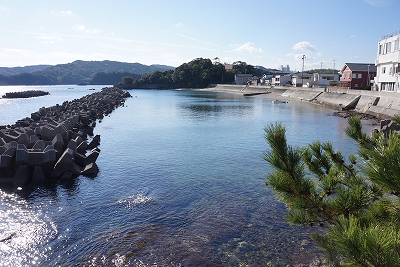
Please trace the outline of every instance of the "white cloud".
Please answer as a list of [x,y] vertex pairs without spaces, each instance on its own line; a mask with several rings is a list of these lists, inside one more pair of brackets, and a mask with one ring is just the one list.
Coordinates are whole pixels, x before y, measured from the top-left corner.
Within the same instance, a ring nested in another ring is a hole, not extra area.
[[10,10],[5,6],[0,5],[0,11],[3,11]]
[[73,15],[72,11],[68,10],[64,11],[60,11],[61,14],[68,15]]
[[173,26],[177,27],[182,27],[184,25],[182,23],[178,23]]
[[[301,60],[304,55],[305,54],[298,54],[288,53],[290,54],[286,54],[286,57],[292,58],[296,60]],[[307,55],[306,58],[309,58]]]
[[77,25],[76,24],[74,28],[79,31],[84,31],[86,28],[84,25],[78,24]]
[[244,44],[236,47],[235,50],[236,51],[242,52],[255,53],[263,53],[263,52],[261,48],[256,48],[254,45],[254,43],[248,42]]
[[352,39],[356,37],[356,35],[351,35],[350,38]]
[[56,41],[64,41],[64,39],[59,36],[53,35],[44,34],[40,35],[34,37],[36,38],[39,39],[41,39],[43,43],[47,44],[51,44],[55,42]]
[[97,29],[87,29],[84,25],[80,24],[78,24],[74,26],[75,29],[79,31],[83,31],[87,33],[93,33],[98,34],[96,33],[101,33],[101,31]]
[[101,31],[97,29],[87,29],[86,32],[89,33],[97,33],[95,34],[100,33],[101,33]]
[[297,43],[293,46],[293,50],[298,50],[304,52],[316,52],[316,50],[315,46],[310,43],[306,41],[304,41],[302,42]]

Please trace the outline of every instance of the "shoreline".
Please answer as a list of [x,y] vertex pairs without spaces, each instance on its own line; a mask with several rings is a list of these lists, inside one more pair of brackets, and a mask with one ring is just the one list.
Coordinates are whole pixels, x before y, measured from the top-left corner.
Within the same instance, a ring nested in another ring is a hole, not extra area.
[[[286,92],[290,90],[297,90],[292,87],[281,87],[259,86],[248,86],[250,87],[234,85],[217,85],[215,86],[197,90],[222,93],[235,94],[250,97],[259,97],[274,100],[274,99],[288,102],[292,101],[301,102],[305,102],[309,104],[322,106],[328,109],[332,110],[332,116],[337,116],[346,119],[350,117],[360,116],[363,128],[370,134],[374,129],[380,129],[380,121],[389,119],[391,117],[381,114],[362,112],[355,108],[349,109],[345,109],[340,105],[335,107],[333,104],[315,101],[309,98],[310,93],[314,95],[324,92],[324,89],[319,88],[313,89],[314,88],[301,89],[303,88],[296,89],[300,92],[293,97]],[[331,93],[340,96],[345,93]]]

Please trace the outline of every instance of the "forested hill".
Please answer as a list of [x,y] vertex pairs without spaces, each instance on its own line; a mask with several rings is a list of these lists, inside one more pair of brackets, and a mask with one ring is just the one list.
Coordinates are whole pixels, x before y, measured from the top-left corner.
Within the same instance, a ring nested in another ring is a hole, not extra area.
[[31,65],[33,66],[15,67],[0,67],[0,75],[4,75],[7,76],[19,74],[24,73],[29,73],[37,71],[41,71],[47,68],[53,66],[51,65]]
[[78,60],[71,63],[52,66],[42,70],[28,73],[21,73],[14,75],[0,75],[0,85],[44,85],[67,84],[114,84],[119,82],[125,76],[130,76],[133,78],[140,78],[141,75],[155,71],[166,71],[164,70],[175,69],[171,66],[159,65],[151,65],[149,66],[138,63],[130,63],[111,61],[84,61]]

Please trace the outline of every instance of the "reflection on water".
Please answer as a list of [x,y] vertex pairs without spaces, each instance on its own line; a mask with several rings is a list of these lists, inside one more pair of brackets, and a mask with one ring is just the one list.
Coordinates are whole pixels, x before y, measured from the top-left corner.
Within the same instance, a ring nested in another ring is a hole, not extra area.
[[[319,253],[309,238],[309,232],[317,229],[290,226],[283,221],[285,206],[277,200],[264,183],[265,176],[270,169],[261,157],[267,148],[262,129],[271,122],[282,121],[288,128],[288,139],[291,144],[302,145],[318,139],[322,141],[332,140],[335,147],[351,150],[354,146],[341,130],[344,119],[328,115],[330,111],[322,108],[294,102],[283,105],[273,105],[269,99],[244,97],[206,92],[182,91],[148,91],[136,90],[131,93],[136,96],[127,100],[124,107],[119,108],[95,127],[95,134],[101,134],[101,152],[97,161],[100,171],[96,178],[81,177],[70,181],[63,180],[53,184],[35,185],[20,191],[10,187],[0,189],[0,257],[2,266],[258,266],[280,266],[309,261]],[[9,112],[17,112],[18,119],[26,116],[27,107],[32,103],[28,101]],[[68,90],[68,99],[77,98],[83,91]],[[0,108],[7,117],[7,104],[0,102]],[[66,94],[61,87],[54,92],[53,96],[61,95]]]
[[0,191],[0,224],[0,252],[1,266],[32,266],[37,265],[51,253],[51,246],[48,245],[49,240],[53,239],[58,233],[57,226],[45,211],[46,205],[41,204],[31,205],[30,203],[14,194],[8,194]]

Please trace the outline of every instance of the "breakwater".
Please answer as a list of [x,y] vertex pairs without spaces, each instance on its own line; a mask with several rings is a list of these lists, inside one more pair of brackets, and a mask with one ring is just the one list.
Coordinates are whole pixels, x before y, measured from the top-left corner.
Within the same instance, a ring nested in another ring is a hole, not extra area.
[[115,88],[104,88],[100,91],[72,101],[67,101],[48,108],[41,108],[30,116],[19,120],[12,125],[0,126],[0,182],[9,182],[16,186],[21,186],[33,182],[42,182],[46,180],[67,179],[83,174],[89,176],[97,174],[98,168],[95,162],[100,152],[100,135],[93,136],[93,130],[97,121],[110,114],[115,108],[124,105],[125,99],[131,96],[128,92]]
[[36,97],[40,96],[49,95],[49,92],[47,92],[39,90],[28,90],[30,91],[14,92],[9,92],[2,96],[2,98],[27,98]]

